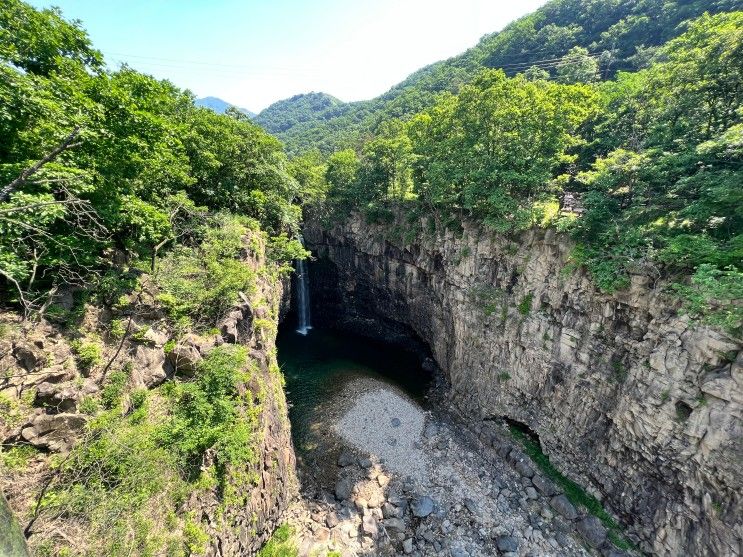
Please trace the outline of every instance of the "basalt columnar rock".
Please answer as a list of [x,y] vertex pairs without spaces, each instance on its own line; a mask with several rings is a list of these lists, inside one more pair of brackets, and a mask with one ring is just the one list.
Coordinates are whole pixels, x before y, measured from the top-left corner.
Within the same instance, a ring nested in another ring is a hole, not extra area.
[[[466,223],[462,233],[421,234],[412,244],[390,239],[393,226],[370,225],[356,216],[329,230],[313,224],[305,229],[305,241],[316,257],[309,270],[315,320],[396,342],[417,338],[427,343],[450,388],[451,401],[475,420],[506,418],[520,422],[538,434],[543,448],[557,467],[600,499],[606,509],[626,525],[642,550],[664,555],[697,554],[732,555],[741,553],[743,473],[743,355],[739,342],[716,330],[691,323],[668,293],[667,283],[647,274],[632,275],[630,288],[613,294],[600,293],[586,274],[568,266],[572,243],[552,230],[532,230],[510,240]],[[550,485],[539,483],[536,490],[551,494]]]
[[[280,303],[286,283],[272,272],[261,273],[268,265],[261,249],[251,251],[244,262],[259,274],[251,299],[242,293],[234,306],[217,325],[220,332],[181,335],[172,330],[157,302],[157,287],[143,276],[141,292],[131,294],[124,315],[113,314],[112,309],[86,305],[81,324],[71,331],[57,326],[53,322],[23,323],[17,315],[6,311],[0,312],[0,367],[3,371],[0,388],[0,451],[33,449],[27,461],[8,468],[0,461],[0,556],[13,549],[8,555],[22,555],[23,536],[6,539],[14,513],[25,527],[34,511],[35,501],[53,471],[53,459],[67,458],[86,438],[86,433],[105,403],[100,394],[113,396],[111,377],[122,376],[130,393],[146,388],[151,401],[160,385],[168,381],[190,381],[200,372],[199,365],[211,350],[226,343],[243,344],[249,360],[237,388],[242,396],[239,411],[253,414],[250,433],[251,457],[238,464],[225,463],[225,484],[238,493],[226,495],[216,486],[199,486],[172,508],[203,530],[206,540],[200,554],[225,556],[254,555],[278,526],[284,512],[296,492],[295,461],[281,374],[277,364],[274,343]],[[34,550],[43,534],[58,535],[82,547],[88,542],[78,525],[56,516],[49,519],[43,514],[34,521],[29,543]],[[72,334],[76,333],[97,348],[98,358],[83,371]],[[131,334],[111,336],[115,316]],[[214,463],[214,449],[207,449],[203,457],[204,469]],[[256,318],[262,318],[262,329],[253,326]]]

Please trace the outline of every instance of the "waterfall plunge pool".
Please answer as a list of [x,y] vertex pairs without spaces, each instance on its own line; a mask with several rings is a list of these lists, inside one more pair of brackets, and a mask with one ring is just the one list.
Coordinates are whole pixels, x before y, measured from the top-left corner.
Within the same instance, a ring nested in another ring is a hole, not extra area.
[[347,333],[321,328],[314,329],[305,334],[297,333],[291,320],[279,329],[277,343],[279,363],[286,379],[286,390],[295,448],[301,469],[312,474],[323,485],[323,470],[335,475],[335,462],[343,444],[332,432],[335,425],[360,395],[369,391],[383,389],[395,392],[418,406],[425,406],[425,395],[431,379],[430,374],[422,369],[419,355],[384,343]]

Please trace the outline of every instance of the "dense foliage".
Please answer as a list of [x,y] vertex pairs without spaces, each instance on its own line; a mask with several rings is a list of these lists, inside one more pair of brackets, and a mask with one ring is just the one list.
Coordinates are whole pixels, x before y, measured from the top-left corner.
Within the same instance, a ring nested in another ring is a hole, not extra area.
[[[302,202],[323,195],[325,179],[309,156],[289,162],[280,143],[234,108],[222,115],[195,105],[191,93],[128,68],[108,71],[80,25],[65,21],[57,9],[37,10],[18,0],[6,0],[0,6],[0,302],[37,319],[42,313],[68,341],[79,372],[74,388],[90,385],[75,408],[88,419],[84,435],[68,455],[45,455],[44,483],[30,493],[38,502],[28,512],[30,542],[35,555],[62,556],[203,555],[210,540],[188,502],[206,494],[220,505],[217,514],[229,529],[232,509],[243,509],[257,478],[249,472],[255,463],[262,432],[257,426],[264,395],[265,373],[277,373],[275,362],[260,370],[244,346],[219,345],[189,370],[152,389],[142,388],[138,370],[123,343],[151,345],[150,326],[137,324],[163,314],[157,328],[171,337],[161,349],[170,355],[186,335],[214,334],[213,326],[245,295],[272,318],[270,303],[256,292],[258,279],[272,281],[291,269],[291,260],[308,256],[298,239]],[[8,453],[0,447],[3,464],[23,466],[25,444]],[[91,309],[86,301],[105,309],[97,319],[84,321]],[[34,402],[34,389],[25,392],[24,408]]]
[[[684,32],[658,49],[641,71],[619,71],[612,80],[599,81],[593,59],[576,47],[552,75],[532,69],[510,78],[501,70],[483,70],[456,95],[443,94],[433,107],[404,122],[393,118],[380,124],[376,134],[359,148],[337,151],[327,159],[328,204],[337,216],[359,209],[372,219],[391,219],[391,208],[402,205],[411,217],[426,215],[437,226],[455,226],[463,218],[478,220],[503,233],[514,233],[534,225],[553,224],[576,238],[575,263],[586,267],[602,290],[610,291],[627,286],[632,272],[675,277],[689,313],[739,334],[743,311],[740,294],[743,266],[743,150],[743,11],[702,16],[684,25]],[[560,207],[566,193],[580,202],[575,207]]]
[[113,250],[125,250],[133,257],[152,258],[159,250],[194,241],[191,231],[197,219],[215,211],[231,211],[255,219],[269,234],[296,234],[301,211],[295,201],[302,195],[299,182],[292,177],[281,144],[234,109],[222,115],[194,106],[194,95],[125,67],[113,72],[103,71],[101,54],[93,49],[83,29],[62,19],[56,10],[37,11],[18,0],[8,0],[0,10],[0,275],[4,291],[28,309],[40,309],[60,284],[84,285],[95,272],[106,265],[106,254]]
[[[533,66],[553,77],[559,74],[565,58],[574,47],[581,47],[595,64],[599,75],[607,79],[620,70],[637,70],[645,66],[659,46],[683,31],[682,22],[699,16],[706,11],[712,13],[743,9],[742,0],[552,0],[536,11],[510,24],[501,31],[486,36],[473,48],[458,56],[428,66],[416,72],[381,96],[371,100],[332,106],[324,110],[286,100],[266,109],[268,129],[285,142],[289,153],[298,154],[310,148],[319,148],[326,153],[345,148],[357,148],[369,133],[376,133],[381,123],[393,118],[405,119],[434,105],[441,93],[456,93],[462,85],[469,82],[484,68],[502,68],[510,77]],[[263,122],[263,112],[256,121]],[[290,116],[281,117],[283,110]]]
[[330,94],[314,93],[300,94],[277,102],[262,111],[255,118],[255,122],[261,125],[270,133],[277,134],[318,117],[329,119],[339,115],[346,110],[344,103]]

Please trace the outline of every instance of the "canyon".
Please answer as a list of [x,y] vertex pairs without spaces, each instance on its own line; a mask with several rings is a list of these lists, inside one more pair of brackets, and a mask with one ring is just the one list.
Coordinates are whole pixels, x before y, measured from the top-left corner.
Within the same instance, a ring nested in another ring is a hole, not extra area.
[[444,381],[447,401],[478,428],[489,421],[506,419],[524,426],[537,435],[543,450],[561,471],[599,499],[608,512],[619,519],[641,551],[661,555],[698,554],[733,555],[741,553],[741,488],[743,360],[740,342],[720,332],[691,322],[668,294],[667,283],[648,273],[633,274],[630,288],[610,294],[600,293],[586,274],[570,265],[571,241],[552,230],[534,229],[509,239],[465,222],[462,232],[422,233],[407,243],[388,225],[372,225],[357,216],[328,228],[313,223],[305,226],[305,242],[316,258],[308,265],[315,321],[397,344],[429,348]]

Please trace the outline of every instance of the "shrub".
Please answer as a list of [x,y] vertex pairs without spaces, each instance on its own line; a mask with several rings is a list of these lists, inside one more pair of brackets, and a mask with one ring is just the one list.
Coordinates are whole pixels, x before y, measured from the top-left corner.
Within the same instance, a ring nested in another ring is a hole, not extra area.
[[167,309],[173,322],[177,324],[185,318],[201,329],[209,327],[238,301],[238,293],[242,291],[249,295],[255,288],[255,273],[243,260],[245,245],[244,236],[259,233],[248,229],[245,219],[221,214],[206,231],[204,241],[197,247],[179,246],[162,259],[156,278],[157,285],[161,290],[158,299]]
[[178,455],[183,465],[196,473],[201,463],[201,458],[207,449],[215,449],[217,479],[224,493],[227,484],[227,465],[233,465],[237,470],[255,459],[255,441],[253,437],[258,408],[254,407],[254,399],[259,393],[240,394],[239,386],[248,381],[250,374],[246,371],[247,361],[247,348],[234,345],[224,345],[214,349],[200,362],[194,381],[181,383],[174,382],[167,384],[166,390],[172,409],[172,416],[161,432],[162,441]]
[[121,401],[122,396],[128,382],[129,375],[125,371],[121,370],[112,372],[109,376],[107,382],[102,391],[101,395],[101,399],[105,408],[111,409],[118,405]]
[[258,552],[258,557],[297,557],[298,553],[298,548],[293,538],[294,532],[291,526],[284,524],[275,530],[272,536],[263,548]]
[[95,415],[98,411],[100,407],[98,400],[94,397],[90,395],[84,395],[81,399],[78,408],[79,412],[89,415]]
[[0,449],[0,462],[2,462],[2,466],[8,470],[22,470],[26,468],[33,457],[38,454],[38,450],[31,445],[23,444]]
[[89,371],[102,362],[102,348],[98,339],[89,339],[85,340],[77,339],[71,342],[71,347],[76,356],[78,364],[84,371]]

